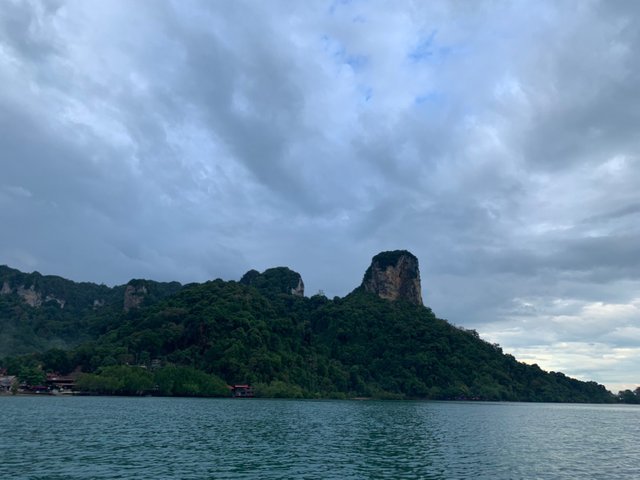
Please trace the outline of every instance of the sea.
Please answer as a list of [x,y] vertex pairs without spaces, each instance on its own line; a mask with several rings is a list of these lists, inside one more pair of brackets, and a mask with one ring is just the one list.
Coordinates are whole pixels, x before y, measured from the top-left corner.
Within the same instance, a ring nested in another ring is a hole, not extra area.
[[0,396],[0,479],[462,479],[640,479],[640,406],[604,405],[409,401],[214,399],[176,398]]

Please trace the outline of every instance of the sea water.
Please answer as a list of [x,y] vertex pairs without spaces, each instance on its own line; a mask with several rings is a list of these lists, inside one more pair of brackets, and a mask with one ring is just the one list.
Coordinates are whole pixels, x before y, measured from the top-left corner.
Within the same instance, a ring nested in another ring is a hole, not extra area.
[[50,397],[0,396],[0,479],[22,478],[29,479],[292,479],[600,479],[640,478],[640,406],[466,402],[350,401],[92,397]]

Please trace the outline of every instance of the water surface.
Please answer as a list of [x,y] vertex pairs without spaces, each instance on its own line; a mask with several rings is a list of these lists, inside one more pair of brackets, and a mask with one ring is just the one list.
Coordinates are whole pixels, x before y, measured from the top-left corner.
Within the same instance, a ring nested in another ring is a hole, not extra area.
[[639,406],[506,403],[337,401],[92,397],[0,397],[0,478],[51,479],[219,479],[242,478],[279,479],[358,479],[362,478],[419,479],[575,479],[640,478],[640,410]]

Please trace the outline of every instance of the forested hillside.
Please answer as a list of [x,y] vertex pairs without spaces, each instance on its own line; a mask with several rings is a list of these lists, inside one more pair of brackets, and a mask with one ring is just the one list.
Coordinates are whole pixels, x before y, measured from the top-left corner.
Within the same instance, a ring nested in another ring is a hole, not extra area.
[[[10,372],[39,369],[64,373],[79,368],[86,373],[83,382],[87,390],[106,393],[133,393],[154,388],[165,394],[222,394],[221,384],[251,383],[260,395],[296,397],[351,397],[516,400],[520,401],[607,402],[614,398],[604,387],[593,382],[583,382],[518,362],[513,356],[503,353],[499,346],[486,343],[473,331],[458,328],[436,317],[428,307],[399,298],[392,302],[360,287],[344,298],[304,297],[295,293],[298,275],[288,269],[270,269],[268,275],[252,273],[241,282],[219,280],[187,286],[126,311],[115,299],[102,309],[66,310],[54,305],[26,306],[17,294],[0,296],[2,327],[27,321],[34,333],[21,329],[20,349],[32,344],[33,355],[6,357],[2,363]],[[73,347],[46,351],[39,347],[50,331],[74,341]],[[185,375],[193,377],[191,383],[175,383]],[[93,291],[85,299],[92,304]]]
[[[83,342],[97,338],[100,334],[109,329],[123,311],[127,300],[138,300],[141,304],[152,304],[179,290],[181,286],[178,282],[162,283],[145,280],[132,280],[126,285],[111,287],[87,282],[78,283],[56,276],[44,276],[37,272],[27,274],[5,266],[0,266],[0,357],[4,356],[44,351],[51,348],[72,348]],[[140,288],[144,288],[145,293],[136,295]]]

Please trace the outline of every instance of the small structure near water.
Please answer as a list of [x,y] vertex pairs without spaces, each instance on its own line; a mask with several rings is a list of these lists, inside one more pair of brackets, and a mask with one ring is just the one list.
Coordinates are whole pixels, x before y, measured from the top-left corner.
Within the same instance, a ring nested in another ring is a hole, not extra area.
[[13,385],[17,380],[17,376],[2,375],[4,376],[0,376],[0,393],[10,393]]
[[52,374],[47,374],[47,378],[46,382],[50,389],[54,392],[60,394],[71,394],[75,388],[76,380],[77,375],[71,375],[65,376],[54,373],[50,373]]
[[228,386],[230,387],[232,397],[237,398],[254,398],[254,391],[253,387],[247,384],[241,384],[239,385]]

